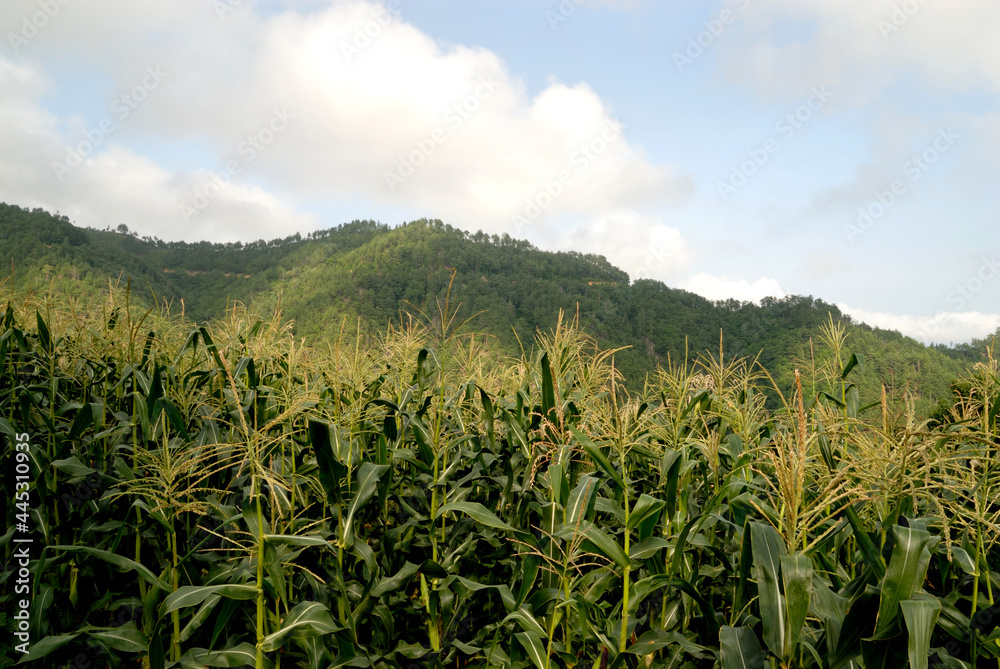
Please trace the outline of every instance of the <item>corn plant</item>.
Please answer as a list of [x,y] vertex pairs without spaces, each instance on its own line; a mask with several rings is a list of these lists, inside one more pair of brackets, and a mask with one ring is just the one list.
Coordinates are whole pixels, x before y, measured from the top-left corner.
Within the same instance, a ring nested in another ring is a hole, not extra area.
[[[31,659],[41,666],[64,666],[82,653],[110,666],[177,667],[530,667],[911,668],[1000,666],[997,435],[1000,369],[991,351],[971,370],[946,422],[934,427],[917,415],[904,392],[863,398],[855,376],[863,367],[842,326],[830,319],[786,397],[756,360],[723,358],[723,348],[667,362],[637,393],[624,390],[614,357],[563,313],[514,359],[505,359],[460,317],[449,290],[431,316],[418,310],[377,334],[345,320],[325,342],[302,342],[279,314],[235,303],[217,322],[195,324],[161,304],[142,304],[127,287],[114,285],[88,305],[51,295],[3,293],[0,320],[0,435],[8,468],[17,434],[30,434],[28,505],[38,549],[31,557]],[[2,537],[8,579],[14,572],[12,530]]]

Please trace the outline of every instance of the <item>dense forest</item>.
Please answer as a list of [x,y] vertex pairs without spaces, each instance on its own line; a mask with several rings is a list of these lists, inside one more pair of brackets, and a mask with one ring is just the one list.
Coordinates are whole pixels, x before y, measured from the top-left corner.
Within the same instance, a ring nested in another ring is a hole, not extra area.
[[124,225],[95,231],[74,226],[64,217],[0,203],[0,257],[11,266],[7,287],[79,296],[108,291],[108,281],[130,286],[132,298],[143,304],[166,303],[197,323],[222,315],[233,302],[255,303],[267,310],[279,309],[298,335],[313,341],[337,338],[360,328],[366,336],[413,319],[440,322],[439,305],[460,305],[458,321],[470,320],[467,330],[484,334],[497,355],[515,356],[537,331],[551,328],[560,309],[579,318],[579,325],[605,347],[619,349],[614,361],[629,387],[637,391],[656,368],[709,350],[722,356],[755,358],[774,375],[783,390],[791,389],[794,369],[818,365],[811,339],[830,318],[849,327],[860,359],[859,385],[869,392],[879,392],[884,382],[893,397],[911,392],[922,414],[951,402],[952,384],[966,366],[981,359],[985,341],[930,347],[896,333],[853,322],[835,306],[811,297],[764,298],[760,304],[733,300],[714,302],[653,280],[634,280],[600,256],[540,251],[527,242],[509,237],[465,232],[436,221],[419,220],[393,228],[373,221],[356,221],[306,235],[251,243],[167,242],[130,233]]

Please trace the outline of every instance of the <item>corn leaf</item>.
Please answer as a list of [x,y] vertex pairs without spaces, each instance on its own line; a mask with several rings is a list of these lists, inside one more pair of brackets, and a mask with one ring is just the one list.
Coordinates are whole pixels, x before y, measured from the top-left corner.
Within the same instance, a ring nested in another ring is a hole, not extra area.
[[481,504],[476,502],[453,502],[444,505],[438,509],[435,519],[447,512],[452,511],[465,513],[481,524],[500,529],[512,531],[515,529],[498,518]]
[[198,605],[213,595],[217,594],[234,600],[247,600],[255,598],[259,592],[256,586],[239,584],[222,584],[213,586],[182,586],[166,597],[160,606],[159,613],[161,618],[171,612],[179,609]]
[[721,669],[765,669],[766,665],[758,639],[751,628],[723,626],[720,631],[719,639],[720,643]]
[[799,637],[809,609],[813,576],[813,569],[811,560],[802,554],[793,556],[784,556],[780,558],[782,581],[784,587],[785,617],[786,629],[785,633],[783,659],[789,662],[794,656]]
[[889,633],[898,626],[899,602],[913,598],[923,583],[931,557],[932,548],[939,542],[926,531],[909,527],[897,526],[891,528],[895,539],[890,560],[883,580],[874,636],[879,637]]
[[773,527],[752,521],[750,528],[752,535],[752,544],[754,575],[757,583],[765,643],[772,652],[779,657],[784,656],[788,626],[785,602],[781,589],[781,578],[780,574],[781,558],[786,556],[784,541]]
[[907,649],[910,669],[927,669],[929,649],[934,628],[942,607],[937,598],[927,596],[915,599],[905,600],[899,603],[903,614],[908,634],[908,645]]
[[282,621],[281,625],[277,631],[265,637],[261,644],[262,648],[266,653],[278,649],[287,638],[306,638],[330,634],[341,629],[334,621],[328,609],[322,603],[307,601],[300,603],[293,608]]
[[530,632],[515,633],[515,636],[525,650],[537,669],[546,669],[547,665],[547,660],[542,640],[538,634]]

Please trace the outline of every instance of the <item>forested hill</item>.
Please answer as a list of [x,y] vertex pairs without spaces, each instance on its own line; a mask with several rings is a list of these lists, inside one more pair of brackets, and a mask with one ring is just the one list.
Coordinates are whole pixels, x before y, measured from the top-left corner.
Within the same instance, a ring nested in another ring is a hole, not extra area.
[[732,300],[714,303],[692,293],[649,280],[630,281],[628,275],[599,256],[541,251],[524,241],[457,230],[438,221],[418,221],[393,228],[370,221],[357,221],[308,235],[244,244],[167,242],[130,233],[123,226],[103,231],[74,227],[67,218],[0,203],[0,257],[8,267],[7,290],[51,290],[70,295],[87,295],[106,288],[109,278],[130,281],[135,300],[169,302],[195,321],[219,317],[233,300],[281,308],[285,317],[295,320],[296,333],[312,338],[338,333],[346,318],[352,329],[358,317],[369,331],[422,312],[433,319],[454,271],[451,304],[461,303],[458,321],[478,313],[465,330],[493,335],[501,349],[512,354],[531,342],[534,331],[553,328],[559,309],[580,317],[581,324],[605,347],[629,346],[615,360],[633,387],[640,387],[647,373],[670,358],[675,361],[708,350],[718,355],[720,330],[724,333],[725,356],[756,356],[784,385],[809,356],[809,341],[829,317],[849,323],[849,351],[862,353],[867,361],[862,383],[876,385],[883,380],[899,390],[908,385],[921,393],[925,410],[949,393],[949,386],[981,348],[981,341],[955,349],[932,349],[897,333],[853,323],[834,306],[810,297],[765,298],[760,305]]

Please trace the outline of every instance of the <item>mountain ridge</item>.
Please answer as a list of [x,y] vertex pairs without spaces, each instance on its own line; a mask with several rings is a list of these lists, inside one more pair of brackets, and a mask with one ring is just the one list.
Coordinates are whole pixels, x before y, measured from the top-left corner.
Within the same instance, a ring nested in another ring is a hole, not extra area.
[[949,397],[951,384],[977,356],[984,339],[955,347],[929,347],[899,333],[859,324],[831,304],[807,295],[764,299],[758,304],[734,300],[714,301],[651,279],[632,280],[600,255],[544,251],[513,237],[464,232],[438,221],[423,219],[393,227],[372,221],[356,221],[308,234],[249,243],[171,242],[136,235],[123,226],[103,230],[75,227],[65,216],[0,203],[0,259],[11,262],[11,273],[4,281],[9,290],[51,290],[76,297],[106,289],[108,279],[130,282],[133,292],[149,302],[172,303],[196,322],[220,317],[233,302],[255,303],[293,320],[296,334],[312,340],[331,335],[331,325],[357,320],[370,332],[421,314],[434,314],[438,301],[462,303],[460,320],[477,313],[471,328],[494,337],[499,349],[512,354],[537,331],[551,328],[559,311],[579,314],[581,324],[605,348],[629,347],[616,354],[617,364],[632,387],[640,387],[645,376],[658,366],[706,351],[718,356],[721,336],[724,356],[755,358],[787,389],[796,365],[808,365],[812,338],[829,318],[849,327],[850,345],[870,362],[864,383],[890,385],[890,391],[916,390],[924,410]]

